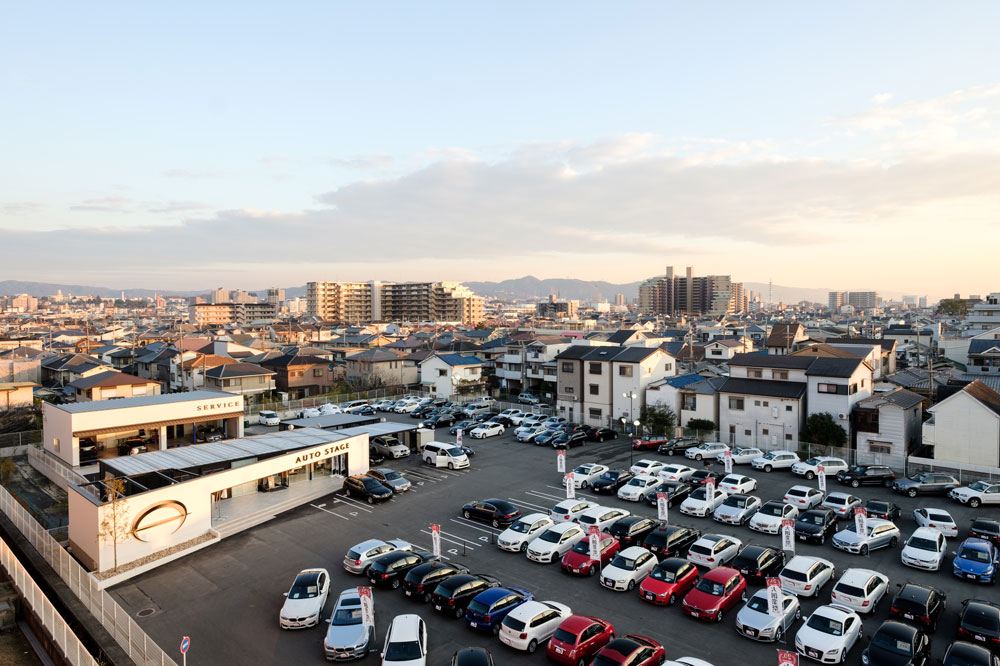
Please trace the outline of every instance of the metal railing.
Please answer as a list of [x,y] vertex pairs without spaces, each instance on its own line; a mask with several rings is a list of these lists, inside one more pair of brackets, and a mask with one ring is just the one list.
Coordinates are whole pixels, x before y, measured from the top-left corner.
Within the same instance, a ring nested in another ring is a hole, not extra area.
[[951,461],[945,461],[921,457],[911,456],[906,459],[906,468],[905,473],[909,475],[920,472],[927,471],[951,474],[964,485],[979,480],[985,480],[993,482],[1000,480],[1000,468],[991,467]]
[[10,433],[0,433],[0,449],[4,449],[12,447],[21,447],[29,445],[40,446],[42,441],[42,430],[33,430]]
[[113,638],[139,666],[177,666],[175,662],[160,648],[118,604],[107,592],[101,590],[96,579],[79,564],[10,494],[5,488],[0,487],[0,509],[59,576],[72,592],[101,623]]
[[72,666],[96,666],[97,663],[83,644],[29,574],[6,543],[0,540],[0,563],[22,598],[23,602],[28,605],[64,658]]

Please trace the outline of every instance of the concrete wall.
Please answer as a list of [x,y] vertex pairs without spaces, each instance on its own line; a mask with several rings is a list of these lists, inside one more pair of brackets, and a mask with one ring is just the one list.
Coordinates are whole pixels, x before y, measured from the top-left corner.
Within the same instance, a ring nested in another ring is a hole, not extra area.
[[[719,393],[718,405],[720,440],[733,445],[742,446],[761,446],[761,448],[788,448],[794,450],[797,445],[804,417],[800,400],[728,393]],[[730,409],[730,397],[744,399],[744,410]],[[730,434],[730,426],[734,427],[734,432]],[[791,439],[785,439],[787,434],[791,434]],[[790,405],[791,411],[786,410]]]

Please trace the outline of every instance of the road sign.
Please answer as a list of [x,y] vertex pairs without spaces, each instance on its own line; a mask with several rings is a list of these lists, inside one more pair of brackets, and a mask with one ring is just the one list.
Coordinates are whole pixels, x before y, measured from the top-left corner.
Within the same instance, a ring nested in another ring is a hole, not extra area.
[[561,473],[565,473],[566,469],[565,460],[565,450],[557,450],[557,471]]
[[440,524],[431,524],[432,548],[433,554],[439,558],[441,555],[441,547]]
[[374,626],[375,619],[374,614],[372,592],[372,587],[357,587],[361,602],[362,618],[363,623],[367,625]]
[[732,457],[732,451],[728,449],[724,451],[724,468],[726,474],[731,474],[733,466]]
[[180,644],[180,650],[182,654],[186,654],[190,646],[190,639],[188,636],[184,636]]
[[593,525],[588,528],[589,548],[590,559],[600,562],[600,527]]
[[656,496],[657,498],[657,505],[658,519],[665,522],[668,521],[668,497],[666,492],[657,492]]
[[782,519],[781,527],[782,549],[794,552],[795,550],[795,543],[794,520],[790,519]]
[[575,484],[574,475],[573,471],[565,474],[564,480],[565,478],[566,498],[569,499],[575,499]]
[[825,468],[822,464],[817,467],[817,479],[818,487],[821,492],[826,492],[826,479]]
[[863,536],[867,534],[867,515],[864,507],[855,507],[854,510],[855,532],[859,535]]
[[774,617],[779,617],[782,613],[782,605],[781,582],[780,578],[774,577],[768,577],[766,580],[766,585],[768,601],[768,614]]

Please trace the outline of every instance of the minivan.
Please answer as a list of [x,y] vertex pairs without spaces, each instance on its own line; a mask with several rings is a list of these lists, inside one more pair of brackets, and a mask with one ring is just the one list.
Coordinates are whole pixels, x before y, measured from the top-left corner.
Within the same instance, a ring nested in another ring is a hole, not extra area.
[[468,457],[463,450],[454,444],[433,441],[425,444],[422,449],[421,454],[421,460],[436,467],[446,467],[450,469],[461,469],[471,466]]
[[351,413],[357,409],[368,406],[368,401],[364,400],[355,400],[351,401],[345,402],[340,405],[341,412],[345,413]]

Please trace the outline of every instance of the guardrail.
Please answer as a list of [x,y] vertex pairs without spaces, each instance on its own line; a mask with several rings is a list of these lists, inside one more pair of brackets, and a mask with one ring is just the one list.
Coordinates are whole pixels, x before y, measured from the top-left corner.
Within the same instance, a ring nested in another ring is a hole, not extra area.
[[87,650],[83,644],[39,587],[5,542],[0,539],[0,563],[20,594],[22,599],[31,609],[44,629],[61,652],[66,662],[73,666],[96,666],[97,663]]

